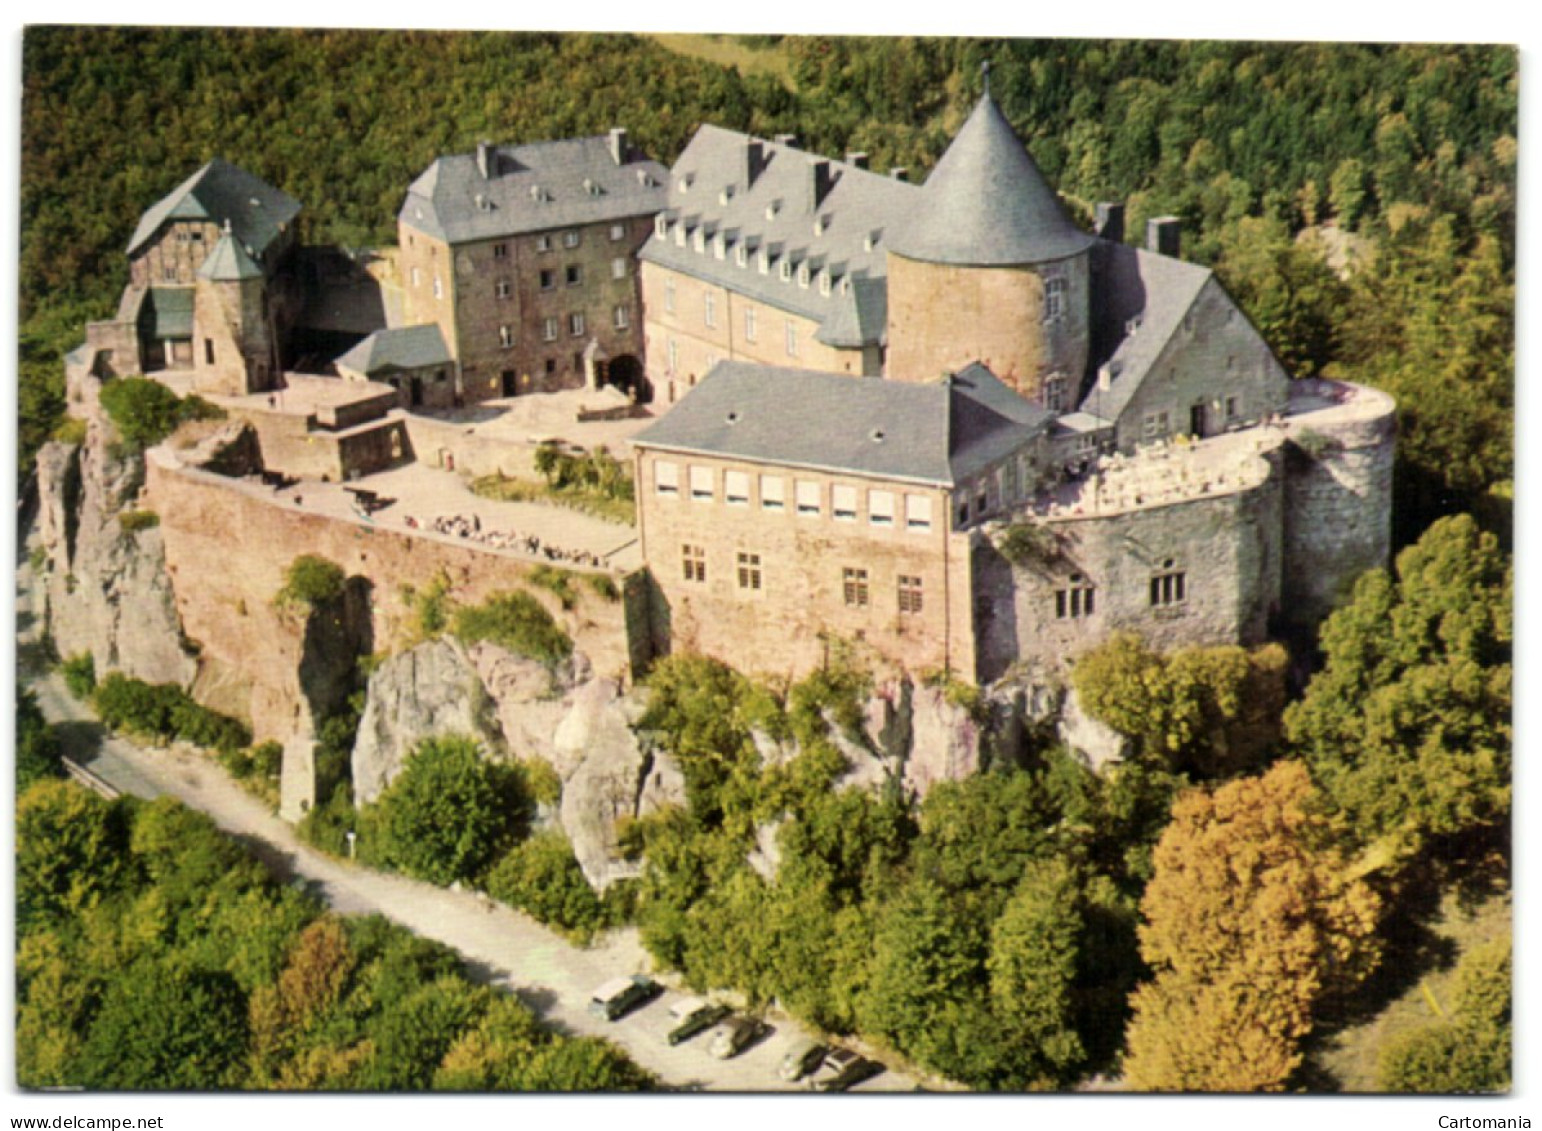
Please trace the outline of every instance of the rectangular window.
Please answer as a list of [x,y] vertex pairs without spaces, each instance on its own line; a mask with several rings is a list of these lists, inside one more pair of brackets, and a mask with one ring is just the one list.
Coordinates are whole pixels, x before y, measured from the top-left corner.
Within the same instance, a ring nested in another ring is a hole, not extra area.
[[1224,403],[1226,422],[1234,422],[1241,418],[1240,397],[1233,395],[1226,397]]
[[1057,374],[1049,377],[1046,381],[1044,386],[1043,407],[1050,412],[1062,413],[1066,411],[1068,381],[1065,376]]
[[543,322],[543,340],[549,342],[557,340],[559,333],[559,320],[554,317],[546,317]]
[[1095,609],[1095,587],[1081,574],[1071,574],[1066,587],[1057,590],[1055,594],[1055,614],[1057,619],[1079,619],[1092,615]]
[[868,505],[870,524],[876,526],[890,527],[894,526],[895,498],[893,492],[881,490],[869,490],[868,495]]
[[500,242],[492,245],[492,255],[494,259],[506,259],[508,252],[508,244]]
[[1065,308],[1066,280],[1062,278],[1052,278],[1045,281],[1044,302],[1044,321],[1049,322],[1057,321],[1062,317]]
[[499,326],[499,332],[500,346],[505,349],[511,348],[514,344],[514,334],[512,326],[507,324]]
[[917,576],[898,575],[898,611],[902,614],[919,614],[924,610],[923,579]]
[[582,286],[582,268],[578,265],[568,265],[565,269],[565,280],[567,287]]
[[844,602],[847,607],[864,608],[869,605],[869,577],[866,569],[848,567],[843,569],[843,594]]
[[790,319],[785,322],[785,350],[788,357],[796,358],[798,355],[797,332],[795,323]]
[[433,280],[433,294],[436,299],[442,299],[443,295],[442,279],[436,274]]
[[685,581],[695,583],[704,583],[706,579],[706,571],[705,548],[696,545],[684,544],[682,548],[682,556],[683,576]]
[[624,224],[616,223],[611,225],[610,230],[610,241],[615,242],[623,240],[626,234],[626,229]]
[[569,331],[572,336],[581,336],[585,331],[585,315],[581,312],[569,313],[568,319]]
[[677,496],[679,491],[678,467],[675,463],[660,460],[654,463],[654,470],[655,490],[658,495]]
[[712,469],[707,467],[693,466],[690,469],[690,487],[692,500],[700,502],[711,502],[714,497],[714,474]]
[[673,375],[678,369],[678,345],[677,341],[671,338],[668,342],[667,348],[668,360],[668,372]]
[[819,484],[815,482],[797,481],[795,487],[797,513],[801,516],[818,516],[821,512],[821,493]]
[[177,272],[175,266],[167,266],[163,268],[163,282],[173,283],[177,281]]
[[1184,571],[1176,569],[1174,559],[1169,559],[1163,562],[1162,569],[1151,577],[1149,587],[1150,606],[1155,607],[1168,607],[1184,603],[1186,599],[1186,575]]
[[1165,438],[1170,433],[1169,414],[1165,412],[1147,414],[1142,421],[1142,441],[1152,441]]
[[563,246],[568,249],[577,248],[580,244],[581,235],[579,231],[575,230],[571,230],[563,233]]
[[930,531],[932,523],[932,499],[927,496],[906,495],[906,523],[907,529],[920,532]]
[[759,554],[739,552],[737,556],[737,574],[738,586],[740,590],[759,592],[762,588],[762,582],[761,559]]
[[850,486],[837,484],[832,487],[832,510],[834,518],[839,521],[854,521],[857,513],[857,492],[855,488]]
[[744,336],[747,342],[754,342],[756,339],[756,316],[755,307],[745,307],[744,316]]
[[512,293],[512,288],[511,283],[507,280],[499,280],[496,284],[496,294],[499,299],[506,299],[510,297]]
[[550,291],[555,289],[556,283],[556,273],[554,269],[550,268],[544,268],[539,271],[539,286],[542,291]]
[[747,473],[729,470],[725,472],[724,481],[725,500],[728,505],[735,506],[747,506],[749,502],[749,477]]
[[551,251],[553,246],[550,234],[542,234],[537,237],[536,244],[537,251],[543,253]]
[[665,281],[665,298],[664,303],[666,312],[674,313],[675,309],[676,287],[675,281],[673,277],[667,277]]
[[555,374],[557,366],[554,358],[549,357],[544,360],[544,370],[547,375]]
[[785,509],[785,479],[779,476],[763,476],[760,479],[761,506],[764,510],[775,511],[781,511]]
[[715,327],[715,294],[709,291],[704,294],[703,298],[704,304],[703,309],[705,326],[709,328]]
[[411,268],[411,282],[413,287],[417,288],[421,286],[421,269],[415,266]]
[[613,308],[613,325],[615,329],[622,330],[629,328],[629,311],[627,305],[618,305]]
[[611,272],[612,278],[618,280],[626,278],[628,273],[626,258],[614,258],[611,262]]

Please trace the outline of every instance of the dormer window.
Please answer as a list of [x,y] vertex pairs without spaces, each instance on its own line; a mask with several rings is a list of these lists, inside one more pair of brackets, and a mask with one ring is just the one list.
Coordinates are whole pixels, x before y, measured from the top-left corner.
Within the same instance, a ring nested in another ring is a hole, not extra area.
[[863,243],[864,251],[869,252],[873,251],[879,243],[882,233],[882,229],[875,229],[870,231],[865,235]]
[[733,196],[733,185],[723,187],[719,195],[719,204],[725,206],[729,203]]
[[842,277],[840,284],[840,293],[843,295],[850,295],[852,286],[850,276]]
[[667,237],[669,225],[669,219],[662,213],[655,217],[654,231],[656,238],[663,239]]
[[782,281],[786,282],[792,280],[793,271],[792,264],[789,259],[784,258],[780,261],[779,270],[779,276]]
[[774,200],[766,206],[765,217],[768,220],[774,220],[780,210],[781,200]]
[[742,241],[736,245],[735,252],[735,261],[737,266],[742,268],[747,266],[748,260],[748,248]]
[[713,243],[713,249],[714,259],[723,260],[726,254],[727,238],[725,233],[719,232],[715,237]]
[[810,281],[810,270],[809,266],[806,262],[798,266],[797,276],[798,284],[801,288],[808,288]]
[[684,221],[674,224],[675,242],[677,246],[682,247],[686,246],[687,230]]
[[583,182],[583,186],[585,190],[589,195],[596,196],[601,195],[603,190],[599,184],[590,178],[585,178]]
[[832,289],[832,280],[828,270],[819,274],[819,290],[822,296],[830,296]]
[[693,237],[693,247],[696,252],[700,253],[705,251],[706,235],[704,227],[698,227],[695,231]]
[[821,215],[815,218],[813,226],[813,233],[815,237],[819,237],[823,235],[829,226],[829,217],[825,215]]
[[1043,406],[1048,411],[1058,413],[1066,412],[1066,405],[1068,386],[1067,378],[1062,374],[1053,374],[1045,380],[1043,393]]
[[763,275],[769,274],[771,258],[770,253],[768,248],[762,247],[759,252],[757,259],[758,272]]
[[637,176],[640,186],[647,188],[652,188],[657,186],[657,182],[653,176],[647,170],[637,170]]
[[694,179],[693,174],[685,174],[679,178],[677,185],[678,191],[683,193],[689,191],[692,186]]

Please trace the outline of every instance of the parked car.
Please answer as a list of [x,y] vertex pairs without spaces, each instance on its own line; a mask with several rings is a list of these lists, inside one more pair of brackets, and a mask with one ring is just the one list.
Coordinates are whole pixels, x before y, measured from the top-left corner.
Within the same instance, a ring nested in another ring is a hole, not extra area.
[[668,1044],[675,1045],[701,1032],[715,1024],[730,1012],[727,1006],[711,1003],[699,998],[686,998],[670,1007],[670,1014],[675,1023],[667,1035]]
[[651,1000],[662,992],[662,987],[651,978],[645,975],[639,974],[610,980],[595,990],[588,1006],[592,1014],[610,1021],[615,1021],[633,1009]]
[[721,1022],[713,1036],[709,1049],[710,1054],[719,1059],[729,1059],[735,1056],[770,1032],[770,1026],[760,1018],[746,1017],[729,1017]]
[[778,1071],[779,1076],[783,1081],[792,1082],[800,1079],[821,1063],[827,1050],[827,1046],[811,1040],[804,1039],[796,1043],[784,1056]]
[[864,1058],[849,1049],[834,1048],[827,1052],[821,1064],[808,1078],[807,1087],[811,1090],[828,1092],[843,1091],[883,1071],[882,1065]]

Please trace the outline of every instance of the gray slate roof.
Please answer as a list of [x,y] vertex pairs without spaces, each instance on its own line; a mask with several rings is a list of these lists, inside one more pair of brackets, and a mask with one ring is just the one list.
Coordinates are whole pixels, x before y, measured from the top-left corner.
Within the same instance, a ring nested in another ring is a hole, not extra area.
[[894,234],[893,249],[908,258],[935,263],[984,266],[1034,264],[1065,258],[1087,249],[1095,239],[1072,223],[1003,113],[988,93],[984,95],[927,180],[912,218]]
[[665,206],[667,170],[632,147],[625,145],[622,164],[613,159],[609,135],[485,148],[486,175],[478,152],[440,157],[412,183],[398,218],[413,229],[452,244],[603,222],[655,213]]
[[980,364],[971,365],[945,383],[915,384],[730,361],[721,363],[664,417],[632,440],[638,446],[741,459],[772,465],[849,473],[951,487],[1028,443],[1047,426],[1048,413],[1019,397]]
[[[1179,332],[1184,318],[1213,274],[1208,268],[1126,245],[1099,241],[1095,255],[1094,293],[1087,387],[1078,408],[1106,421],[1117,421],[1167,344]],[[1102,388],[1097,374],[1104,369],[1112,375],[1107,389]]]
[[394,370],[410,370],[449,363],[451,359],[438,324],[426,324],[375,331],[336,360],[335,364],[369,376]]
[[[814,156],[794,147],[705,124],[700,127],[669,173],[667,234],[650,239],[639,252],[640,258],[725,287],[734,292],[819,323],[818,340],[831,346],[851,348],[882,343],[886,327],[886,253],[892,232],[916,206],[920,191],[916,186],[839,161]],[[824,163],[823,192],[816,201],[816,162]],[[767,273],[760,273],[758,255],[763,247],[771,252]],[[807,286],[799,283],[796,268],[806,262],[811,269]],[[820,271],[829,272],[830,294],[821,293]],[[795,268],[791,279],[780,278],[784,259]],[[736,260],[740,245],[749,253],[743,267]],[[717,258],[715,239],[723,236],[723,257]],[[749,156],[753,149],[761,155],[752,168]],[[704,233],[700,251],[696,244],[696,232]]]
[[131,256],[154,237],[164,224],[171,220],[207,220],[223,226],[228,220],[236,238],[251,254],[260,258],[281,234],[282,227],[291,223],[302,207],[298,201],[254,175],[216,157],[143,214],[127,249]]
[[146,293],[145,301],[140,308],[138,323],[142,329],[148,329],[151,337],[157,340],[187,339],[193,336],[196,291],[193,287],[151,287]]
[[230,233],[221,236],[213,251],[208,255],[197,273],[201,276],[212,281],[236,281],[263,277],[262,268]]

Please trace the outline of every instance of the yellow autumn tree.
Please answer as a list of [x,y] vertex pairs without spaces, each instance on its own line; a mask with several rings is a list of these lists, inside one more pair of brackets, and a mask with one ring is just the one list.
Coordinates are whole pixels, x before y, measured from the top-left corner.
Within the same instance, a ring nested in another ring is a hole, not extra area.
[[1142,954],[1156,975],[1133,995],[1125,1065],[1127,1084],[1137,1090],[1250,1092],[1282,1090],[1300,1061],[1299,1042],[1311,1029],[1313,1006],[1326,994],[1350,988],[1371,971],[1380,954],[1374,933],[1380,901],[1364,883],[1347,877],[1345,860],[1332,845],[1326,820],[1314,813],[1312,784],[1303,765],[1286,761],[1257,777],[1236,780],[1211,792],[1196,790],[1181,796],[1154,854],[1154,874],[1143,899]]

